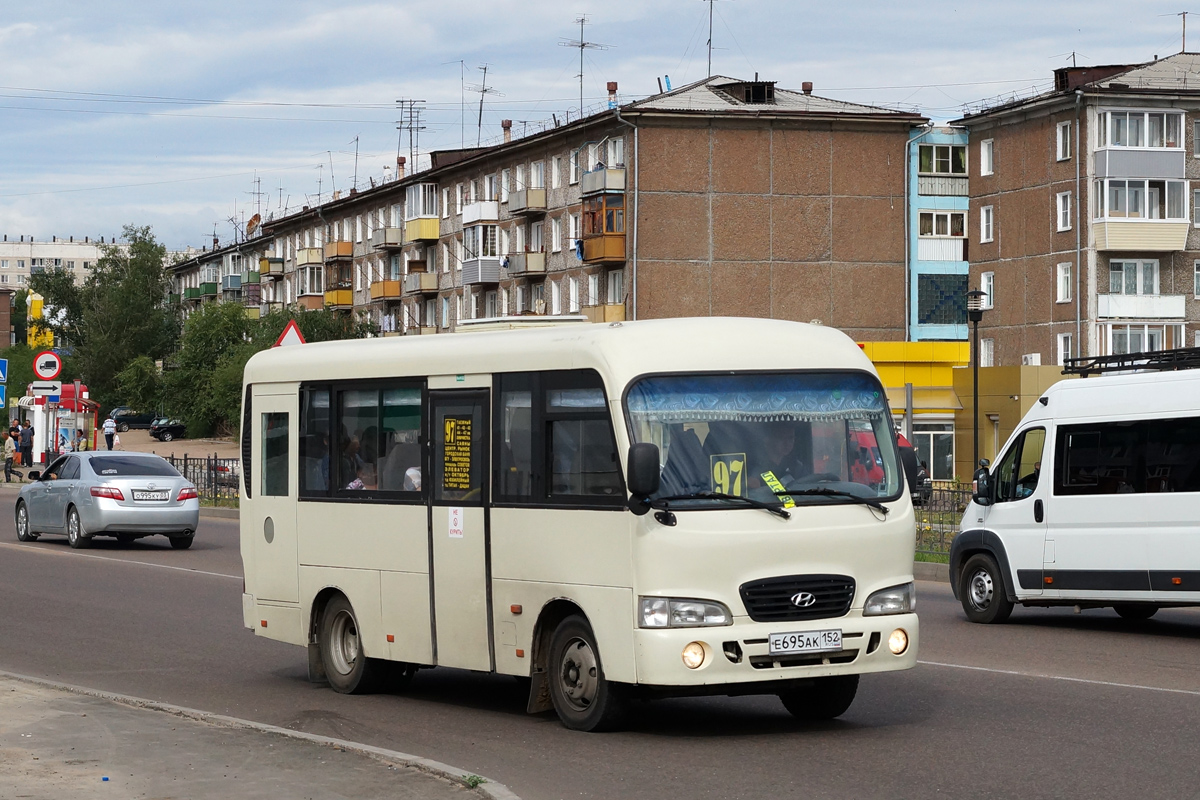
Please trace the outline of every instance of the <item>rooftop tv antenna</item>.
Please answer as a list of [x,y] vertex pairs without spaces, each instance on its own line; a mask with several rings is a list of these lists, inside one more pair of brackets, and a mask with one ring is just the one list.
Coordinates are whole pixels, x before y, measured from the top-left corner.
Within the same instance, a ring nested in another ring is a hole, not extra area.
[[1180,16],[1182,21],[1182,34],[1181,53],[1186,53],[1186,18],[1188,14],[1194,12],[1183,11],[1179,12],[1157,15],[1160,16]]
[[465,80],[465,61],[461,59],[441,63],[445,65],[457,63],[460,65],[460,148],[465,148],[465,91],[466,87]]
[[477,126],[477,148],[481,143],[482,114],[485,96],[489,94],[494,94],[498,96],[504,96],[504,94],[488,87],[486,83],[488,70],[490,65],[485,63],[479,67],[483,74],[483,79],[481,84],[468,86],[471,90],[479,93],[480,97],[478,121]]
[[584,26],[589,23],[588,17],[584,15],[574,20],[580,27],[580,35],[578,40],[560,40],[559,46],[577,48],[580,52],[580,71],[577,76],[579,78],[580,98],[579,115],[581,119],[584,115],[584,58],[586,49],[609,49],[608,45],[585,41]]

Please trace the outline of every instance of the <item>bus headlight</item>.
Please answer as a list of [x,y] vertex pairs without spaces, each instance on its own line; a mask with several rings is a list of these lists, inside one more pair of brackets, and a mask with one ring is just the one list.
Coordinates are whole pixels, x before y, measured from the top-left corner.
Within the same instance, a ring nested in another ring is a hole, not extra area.
[[911,582],[875,592],[868,597],[864,605],[863,616],[889,615],[894,614],[909,613],[915,610],[915,584]]
[[732,624],[732,615],[723,604],[711,601],[687,599],[652,597],[640,597],[640,627],[645,628],[699,627],[706,626],[723,626]]

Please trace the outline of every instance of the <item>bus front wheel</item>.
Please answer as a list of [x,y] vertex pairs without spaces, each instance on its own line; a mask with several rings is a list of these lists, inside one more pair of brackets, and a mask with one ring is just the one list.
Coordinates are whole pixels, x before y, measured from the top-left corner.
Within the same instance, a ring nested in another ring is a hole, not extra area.
[[608,681],[604,676],[602,663],[594,635],[586,619],[574,614],[562,621],[555,631],[551,643],[547,671],[553,705],[562,723],[569,729],[593,732],[612,730],[618,727],[623,720],[627,706],[626,687]]
[[812,685],[788,690],[779,694],[780,700],[788,711],[796,718],[807,721],[821,721],[830,720],[840,716],[848,710],[855,698],[860,677],[856,674],[824,677],[812,679]]
[[374,689],[379,670],[377,665],[363,653],[361,636],[353,608],[346,598],[339,595],[329,601],[322,614],[320,629],[320,653],[328,682],[335,691],[346,694],[368,693]]

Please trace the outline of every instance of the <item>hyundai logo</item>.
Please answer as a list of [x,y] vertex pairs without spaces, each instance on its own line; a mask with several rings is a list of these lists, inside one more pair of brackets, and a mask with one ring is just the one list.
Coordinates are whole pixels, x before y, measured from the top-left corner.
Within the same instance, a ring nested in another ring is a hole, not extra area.
[[807,592],[798,592],[789,599],[794,606],[801,608],[806,608],[815,604],[816,598],[814,594]]

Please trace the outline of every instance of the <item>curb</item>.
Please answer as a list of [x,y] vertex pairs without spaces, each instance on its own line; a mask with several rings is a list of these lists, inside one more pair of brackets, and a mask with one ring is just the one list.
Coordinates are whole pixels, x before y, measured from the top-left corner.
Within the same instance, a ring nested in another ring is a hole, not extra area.
[[949,565],[947,564],[928,562],[914,562],[913,567],[913,575],[916,580],[920,580],[935,581],[950,584]]
[[11,679],[42,687],[100,699],[134,708],[155,711],[224,727],[268,733],[340,749],[368,757],[387,764],[408,767],[440,777],[464,786],[494,800],[522,800],[505,785],[485,778],[482,784],[472,786],[472,780],[480,777],[468,771],[427,758],[354,742],[297,731],[266,724],[145,699],[81,687],[0,670],[0,677]]

